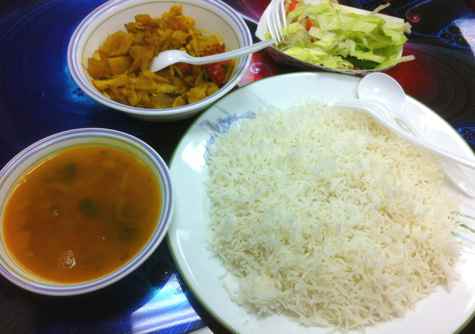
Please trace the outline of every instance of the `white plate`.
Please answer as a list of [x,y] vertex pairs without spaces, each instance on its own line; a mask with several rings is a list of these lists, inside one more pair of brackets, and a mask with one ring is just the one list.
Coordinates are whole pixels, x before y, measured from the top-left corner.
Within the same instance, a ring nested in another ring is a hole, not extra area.
[[[284,109],[309,99],[325,103],[331,103],[341,100],[350,101],[356,98],[355,90],[359,79],[355,77],[329,73],[297,73],[274,77],[256,82],[227,96],[204,113],[188,131],[178,146],[171,163],[171,175],[176,197],[174,219],[169,229],[169,244],[184,279],[200,301],[217,319],[234,332],[243,333],[316,333],[329,333],[329,329],[314,327],[304,327],[282,316],[275,316],[259,319],[231,301],[223,286],[222,278],[226,272],[218,260],[213,256],[208,247],[209,233],[209,209],[210,205],[206,192],[206,182],[208,175],[206,160],[207,148],[215,136],[226,132],[233,123],[243,118],[252,117],[253,113],[262,108],[272,107]],[[416,333],[445,334],[455,332],[467,324],[475,309],[475,252],[464,250],[461,262],[456,266],[461,278],[449,293],[441,288],[417,304],[415,309],[407,313],[405,317],[368,328],[366,334],[395,334]],[[458,149],[460,153],[467,156],[472,154],[469,148],[450,126],[429,109],[412,98],[408,98],[407,111],[418,115],[420,120],[440,128],[441,132],[448,134],[459,144]],[[473,215],[475,206],[475,201],[461,196],[464,212]],[[455,196],[460,196],[447,182],[448,191],[452,191]]]

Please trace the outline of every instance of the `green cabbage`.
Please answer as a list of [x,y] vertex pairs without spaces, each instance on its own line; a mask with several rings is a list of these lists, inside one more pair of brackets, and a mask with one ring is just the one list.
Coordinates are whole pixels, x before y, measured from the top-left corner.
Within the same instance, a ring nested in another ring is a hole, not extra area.
[[323,0],[320,4],[316,5],[307,4],[300,2],[295,9],[287,14],[288,25],[284,31],[284,41],[277,46],[285,53],[302,61],[337,69],[379,69],[394,65],[405,60],[401,55],[402,47],[407,40],[405,33],[409,31],[410,27],[406,22],[388,22],[374,14],[364,15],[345,11],[336,5],[327,0]]

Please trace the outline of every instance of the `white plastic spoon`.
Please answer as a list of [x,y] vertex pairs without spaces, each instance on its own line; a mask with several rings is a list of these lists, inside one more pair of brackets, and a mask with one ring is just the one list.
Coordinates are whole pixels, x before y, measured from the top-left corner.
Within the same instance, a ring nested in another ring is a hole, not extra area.
[[[358,86],[357,92],[359,100],[354,107],[360,107],[368,112],[383,125],[409,141],[432,152],[442,158],[445,173],[454,184],[467,195],[471,197],[475,197],[475,155],[472,159],[468,159],[454,152],[452,148],[457,145],[450,136],[446,135],[443,141],[439,140],[437,144],[430,142],[428,138],[436,136],[428,136],[431,130],[431,127],[426,127],[422,134],[415,126],[417,122],[412,115],[405,113],[406,96],[404,91],[397,81],[388,75],[381,73],[372,73],[362,78]],[[444,134],[437,133],[437,137]]]
[[177,63],[186,63],[196,65],[203,65],[222,61],[234,58],[256,52],[275,44],[275,41],[271,40],[272,41],[264,41],[245,47],[230,51],[209,56],[199,57],[194,57],[181,50],[169,50],[161,52],[153,60],[151,64],[150,71],[155,72]]
[[[475,155],[473,159],[467,159],[452,151],[450,143],[446,142],[445,145],[435,144],[426,140],[423,134],[420,133],[411,125],[410,118],[412,116],[404,113],[404,106],[406,98],[404,91],[397,81],[388,75],[381,73],[372,73],[361,79],[358,88],[358,98],[363,102],[377,105],[377,108],[383,110],[369,110],[371,114],[381,120],[387,126],[408,140],[431,151],[440,156],[452,160],[475,170]],[[446,139],[451,141],[450,136]]]

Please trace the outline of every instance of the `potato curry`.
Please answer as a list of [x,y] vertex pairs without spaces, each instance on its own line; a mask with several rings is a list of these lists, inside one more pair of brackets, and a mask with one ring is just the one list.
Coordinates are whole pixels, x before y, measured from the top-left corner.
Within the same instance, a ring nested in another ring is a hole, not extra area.
[[158,19],[145,14],[137,15],[134,22],[125,24],[126,31],[119,31],[110,35],[88,61],[87,70],[95,87],[103,94],[115,101],[132,106],[151,108],[165,108],[179,106],[196,102],[214,93],[228,81],[233,71],[234,61],[226,61],[200,66],[191,65],[183,63],[176,64],[155,73],[149,70],[153,58],[163,51],[173,49],[183,50],[193,56],[205,56],[225,52],[225,44],[219,36],[214,34],[207,34],[197,29],[193,18],[183,15],[182,6],[174,5]]

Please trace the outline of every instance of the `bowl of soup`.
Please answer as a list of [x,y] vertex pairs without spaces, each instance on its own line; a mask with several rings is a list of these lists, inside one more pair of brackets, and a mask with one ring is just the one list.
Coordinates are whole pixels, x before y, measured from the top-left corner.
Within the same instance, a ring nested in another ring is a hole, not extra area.
[[82,294],[103,288],[121,279],[134,270],[152,254],[165,236],[172,214],[172,189],[168,169],[164,161],[154,149],[134,136],[114,130],[94,128],[85,128],[58,133],[36,142],[19,153],[0,170],[0,273],[13,283],[25,289],[39,294],[62,296]]
[[193,56],[201,57],[252,45],[252,36],[248,27],[241,16],[227,4],[219,1],[193,0],[166,1],[162,0],[133,0],[127,1],[111,0],[98,7],[83,19],[70,38],[67,54],[68,67],[74,81],[88,96],[103,105],[133,117],[155,121],[176,120],[190,117],[209,106],[227,93],[239,82],[250,62],[250,54],[229,61],[199,66],[193,66],[182,63],[174,65],[155,73],[149,70],[153,58],[163,51],[173,49],[183,50]]

